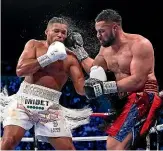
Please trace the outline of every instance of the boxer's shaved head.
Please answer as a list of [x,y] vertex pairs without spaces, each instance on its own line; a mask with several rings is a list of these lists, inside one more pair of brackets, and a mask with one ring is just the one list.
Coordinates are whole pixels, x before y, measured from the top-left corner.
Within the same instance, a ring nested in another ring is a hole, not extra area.
[[55,23],[57,23],[64,24],[68,26],[68,22],[63,18],[58,17],[54,17],[50,19],[47,26],[49,27],[51,25]]

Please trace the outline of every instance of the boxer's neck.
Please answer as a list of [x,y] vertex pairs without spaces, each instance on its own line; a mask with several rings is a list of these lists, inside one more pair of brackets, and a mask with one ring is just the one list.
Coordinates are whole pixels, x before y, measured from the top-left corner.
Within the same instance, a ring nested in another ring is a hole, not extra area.
[[116,38],[114,43],[111,47],[115,50],[119,50],[126,42],[127,37],[127,33],[123,32],[123,30],[119,30],[116,35]]
[[46,40],[45,42],[45,46],[48,47],[49,47],[51,43]]

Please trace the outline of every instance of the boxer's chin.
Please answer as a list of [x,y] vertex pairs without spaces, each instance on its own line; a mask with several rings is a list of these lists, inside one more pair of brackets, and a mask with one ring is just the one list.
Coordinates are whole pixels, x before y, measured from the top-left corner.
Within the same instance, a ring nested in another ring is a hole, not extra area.
[[100,44],[104,47],[108,47],[111,46],[111,43],[107,42],[103,42]]
[[104,44],[104,42],[102,41],[100,41],[100,45],[103,46]]
[[53,42],[58,41],[63,43],[64,41],[63,37],[62,39],[57,38],[59,39],[54,39]]

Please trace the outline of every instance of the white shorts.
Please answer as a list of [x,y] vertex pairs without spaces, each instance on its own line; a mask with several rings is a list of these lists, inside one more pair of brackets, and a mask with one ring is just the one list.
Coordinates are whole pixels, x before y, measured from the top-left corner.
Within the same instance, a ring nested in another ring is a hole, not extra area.
[[18,92],[16,94],[9,97],[11,99],[10,103],[5,111],[5,117],[3,123],[3,127],[7,126],[8,125],[16,125],[28,130],[32,128],[34,124],[36,124],[35,131],[36,136],[43,141],[47,142],[48,141],[47,137],[72,137],[71,130],[66,124],[66,120],[64,115],[63,114],[61,106],[59,104],[59,99],[62,93],[45,87],[27,83],[28,82],[22,82]]

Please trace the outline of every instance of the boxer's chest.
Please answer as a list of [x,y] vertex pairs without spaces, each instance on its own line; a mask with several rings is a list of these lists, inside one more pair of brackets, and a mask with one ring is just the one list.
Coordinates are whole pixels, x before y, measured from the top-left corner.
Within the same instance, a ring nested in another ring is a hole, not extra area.
[[105,61],[106,59],[108,69],[109,69],[115,73],[120,73],[129,74],[130,72],[130,66],[132,58],[132,54],[130,49],[126,48],[124,48],[120,50],[117,52],[112,51],[114,50],[108,51],[106,51],[104,55]]

